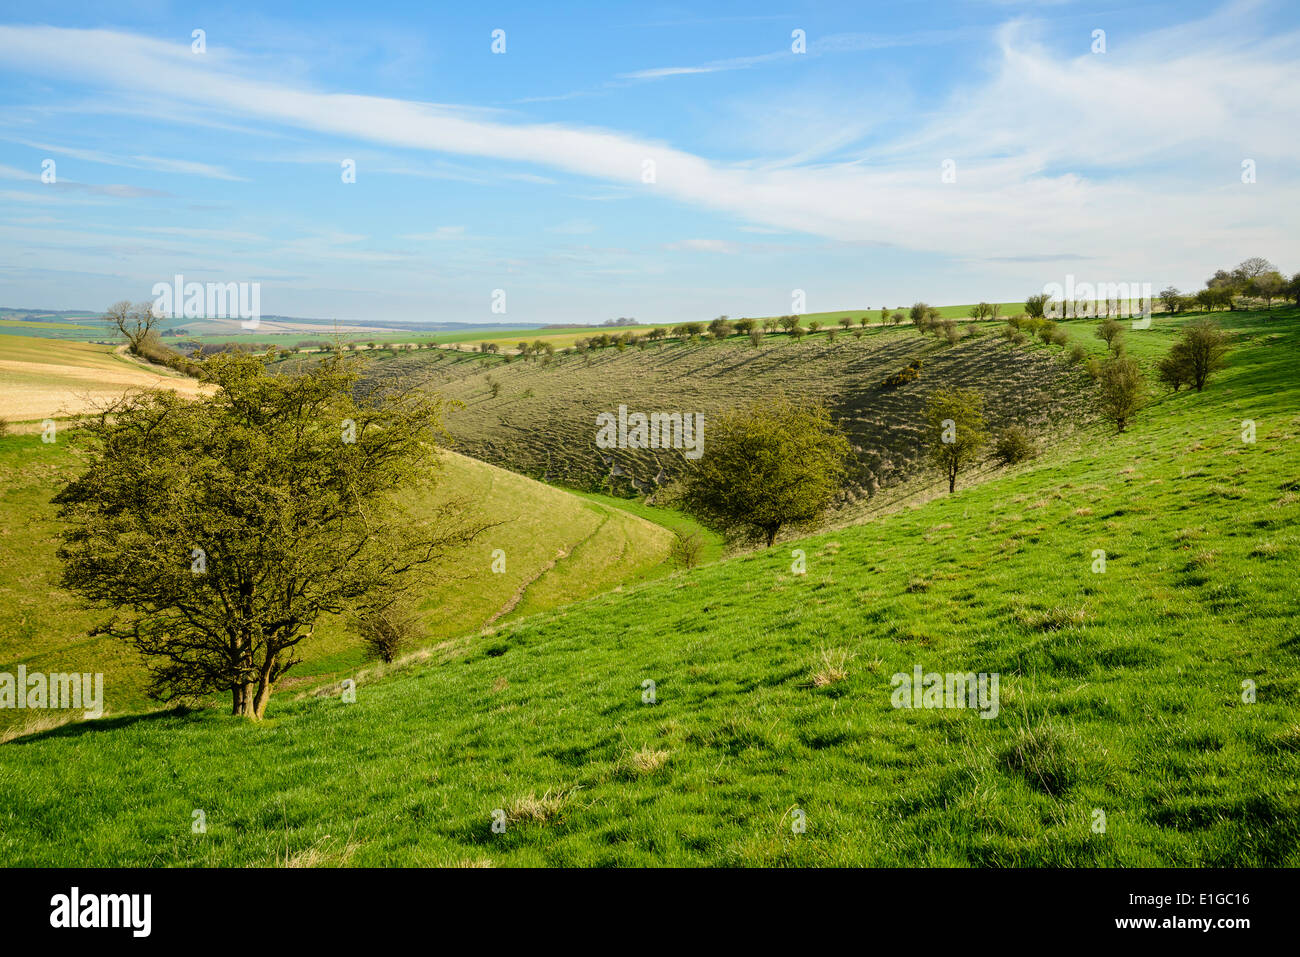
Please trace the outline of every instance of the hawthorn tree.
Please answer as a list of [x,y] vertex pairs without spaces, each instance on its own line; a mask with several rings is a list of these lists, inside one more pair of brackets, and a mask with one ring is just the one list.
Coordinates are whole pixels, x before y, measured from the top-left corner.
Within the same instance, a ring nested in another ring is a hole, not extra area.
[[1049,300],[1048,294],[1043,293],[1026,296],[1025,305],[1025,314],[1031,318],[1043,318],[1046,306]]
[[1123,325],[1112,318],[1106,318],[1095,328],[1094,333],[1097,337],[1105,342],[1108,348],[1116,349],[1116,343],[1123,335]]
[[1144,403],[1145,397],[1144,378],[1139,364],[1132,357],[1117,355],[1110,358],[1100,366],[1097,379],[1097,401],[1100,414],[1115,425],[1118,433],[1125,431],[1128,422]]
[[954,493],[956,481],[960,473],[975,462],[988,440],[983,412],[984,398],[975,388],[938,389],[928,397],[926,412],[926,437],[928,457],[932,464],[946,476],[950,493]]
[[1177,392],[1177,384],[1185,383],[1195,388],[1198,392],[1202,391],[1210,375],[1224,367],[1226,354],[1230,346],[1230,337],[1214,320],[1202,319],[1186,324],[1180,338],[1161,361],[1161,380],[1171,385]]
[[706,522],[731,532],[760,537],[769,548],[784,525],[809,523],[820,516],[842,485],[850,452],[849,442],[822,404],[796,403],[782,398],[775,401],[765,400],[710,420],[705,454],[683,476],[680,495],[683,506]]
[[82,429],[88,438],[85,469],[54,497],[66,526],[59,551],[63,585],[111,614],[96,630],[129,642],[148,659],[151,695],[162,700],[229,691],[234,714],[260,721],[278,679],[301,660],[296,653],[323,614],[376,615],[409,597],[433,561],[469,543],[487,526],[468,517],[468,503],[452,497],[415,509],[402,494],[430,489],[438,480],[442,401],[415,388],[398,390],[380,386],[361,396],[356,359],[336,352],[298,374],[270,374],[267,356],[221,353],[203,363],[203,376],[216,390],[193,401],[161,389],[129,394],[89,420]]
[[145,356],[145,345],[162,317],[150,302],[141,302],[133,305],[128,301],[123,300],[111,305],[105,314],[127,341],[128,347],[133,354]]

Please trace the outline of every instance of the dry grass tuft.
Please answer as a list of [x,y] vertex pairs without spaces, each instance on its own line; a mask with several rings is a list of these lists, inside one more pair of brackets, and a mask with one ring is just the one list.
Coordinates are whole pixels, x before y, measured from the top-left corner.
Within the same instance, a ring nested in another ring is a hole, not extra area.
[[531,822],[544,823],[557,816],[565,803],[574,792],[572,789],[568,792],[558,791],[553,794],[549,790],[539,798],[533,793],[515,799],[507,810],[507,820],[511,823]]
[[845,649],[836,649],[822,648],[819,653],[819,659],[812,672],[811,676],[812,686],[816,688],[825,687],[848,678],[847,662],[855,656]]
[[629,752],[628,761],[631,768],[639,775],[646,775],[654,773],[666,765],[670,756],[670,751],[652,749],[643,744],[639,751]]

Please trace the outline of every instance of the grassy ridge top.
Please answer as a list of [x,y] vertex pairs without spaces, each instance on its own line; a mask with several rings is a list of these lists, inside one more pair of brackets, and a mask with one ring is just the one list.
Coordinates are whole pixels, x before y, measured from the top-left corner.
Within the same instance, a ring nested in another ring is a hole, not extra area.
[[[1062,444],[1028,467],[902,513],[802,541],[808,573],[792,575],[790,545],[611,594],[444,649],[437,658],[360,687],[353,705],[334,698],[277,699],[260,728],[210,712],[119,719],[69,727],[0,747],[0,853],[13,864],[504,864],[1295,865],[1300,863],[1300,684],[1293,624],[1300,606],[1293,570],[1300,559],[1300,315],[1223,317],[1240,331],[1230,367],[1204,392],[1159,397],[1123,436],[1090,426],[1086,442]],[[1000,673],[1001,707],[995,720],[964,710],[904,710],[891,707],[891,674],[924,670]],[[193,810],[206,812],[207,833],[192,834]],[[1257,424],[1256,442],[1241,441],[1245,419]],[[1108,553],[1105,573],[1092,572],[1097,549]],[[491,830],[495,809],[509,822],[504,834]],[[791,831],[795,810],[806,815],[806,833]],[[655,704],[644,703],[645,681],[655,681]],[[1243,682],[1254,683],[1256,702],[1243,702]],[[824,681],[842,657],[845,677]]]

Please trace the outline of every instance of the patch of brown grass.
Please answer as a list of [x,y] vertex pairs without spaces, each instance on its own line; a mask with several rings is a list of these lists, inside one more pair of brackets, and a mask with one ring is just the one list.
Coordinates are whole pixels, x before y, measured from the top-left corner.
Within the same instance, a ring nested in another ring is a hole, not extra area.
[[628,763],[631,769],[638,775],[646,775],[651,774],[665,766],[669,759],[670,751],[652,749],[647,745],[643,744],[640,750],[629,752]]
[[822,648],[819,653],[818,661],[812,670],[811,681],[814,688],[825,687],[847,678],[848,674],[847,663],[855,656],[845,649],[838,649]]

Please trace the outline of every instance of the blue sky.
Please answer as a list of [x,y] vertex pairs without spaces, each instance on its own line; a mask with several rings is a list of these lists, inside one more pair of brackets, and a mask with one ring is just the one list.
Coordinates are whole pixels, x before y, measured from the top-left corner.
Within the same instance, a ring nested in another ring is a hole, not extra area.
[[[1290,273],[1300,269],[1297,119],[1300,114],[1300,14],[1287,2],[1088,4],[959,0],[950,3],[520,4],[337,3],[279,4],[66,3],[13,8],[0,15],[0,305],[101,309],[117,299],[149,299],[152,285],[182,272],[188,280],[261,282],[263,313],[375,320],[597,322],[620,315],[655,321],[789,313],[800,289],[808,311],[1020,298],[1072,273],[1078,281],[1197,285],[1217,267],[1262,254]],[[490,312],[495,289],[506,290],[506,315]],[[44,160],[55,160],[56,183],[40,181]],[[505,31],[505,53],[492,53],[492,31]],[[343,161],[356,162],[356,183],[342,182]],[[193,30],[205,30],[206,52],[193,52]],[[1255,182],[1242,183],[1243,161],[1254,161]],[[1095,30],[1105,30],[1105,52],[1093,52]]]

